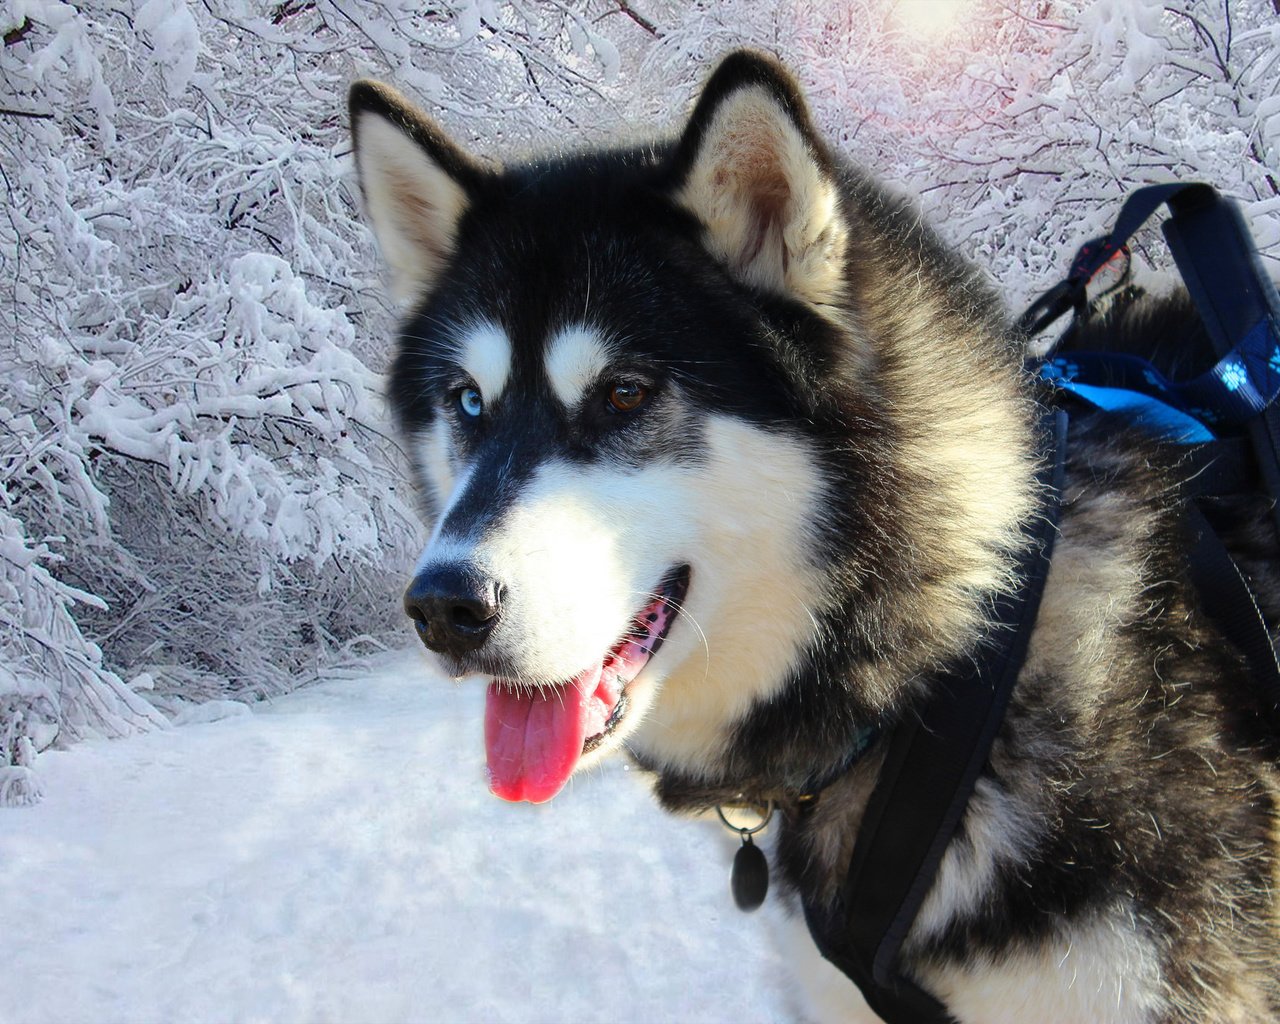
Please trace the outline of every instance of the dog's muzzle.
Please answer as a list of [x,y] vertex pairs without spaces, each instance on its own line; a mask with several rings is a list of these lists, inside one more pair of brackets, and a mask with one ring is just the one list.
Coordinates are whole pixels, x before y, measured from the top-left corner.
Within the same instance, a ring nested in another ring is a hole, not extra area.
[[404,607],[407,615],[414,621],[419,637],[430,650],[459,659],[480,649],[486,642],[500,619],[502,587],[494,580],[473,566],[464,564],[431,567],[416,575],[405,594]]

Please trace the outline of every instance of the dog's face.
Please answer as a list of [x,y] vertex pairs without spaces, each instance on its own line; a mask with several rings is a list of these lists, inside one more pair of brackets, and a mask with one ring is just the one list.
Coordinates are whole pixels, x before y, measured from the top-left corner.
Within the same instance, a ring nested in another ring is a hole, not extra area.
[[548,160],[498,171],[469,158],[406,101],[384,86],[360,82],[351,93],[357,164],[369,215],[402,297],[409,303],[390,385],[393,403],[436,512],[434,530],[405,597],[421,639],[453,675],[482,674],[490,679],[485,732],[492,789],[505,799],[550,800],[573,772],[629,739],[652,760],[694,771],[716,759],[733,724],[782,685],[794,660],[813,638],[827,588],[817,567],[814,507],[822,498],[823,377],[846,372],[836,330],[819,311],[839,300],[846,231],[831,166],[786,72],[760,57],[739,54],[726,61],[711,80],[681,139],[670,145]]

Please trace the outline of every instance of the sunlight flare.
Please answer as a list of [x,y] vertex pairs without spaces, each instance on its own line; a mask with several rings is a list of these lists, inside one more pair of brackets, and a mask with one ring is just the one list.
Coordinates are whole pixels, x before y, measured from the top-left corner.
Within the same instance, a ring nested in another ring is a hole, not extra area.
[[894,16],[902,28],[911,35],[925,41],[938,41],[955,27],[968,4],[967,0],[899,0],[894,9]]

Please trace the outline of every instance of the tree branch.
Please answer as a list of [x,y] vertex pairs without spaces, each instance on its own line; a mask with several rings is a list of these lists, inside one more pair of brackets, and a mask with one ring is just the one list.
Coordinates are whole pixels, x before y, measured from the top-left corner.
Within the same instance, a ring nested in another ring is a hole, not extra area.
[[13,46],[25,39],[30,33],[32,29],[32,22],[28,19],[24,18],[21,24],[4,34],[3,41],[5,46]]
[[[627,0],[616,0],[618,12],[623,14],[655,38],[662,38],[664,34],[653,22],[636,11]],[[1273,0],[1273,2],[1280,3],[1280,0]]]

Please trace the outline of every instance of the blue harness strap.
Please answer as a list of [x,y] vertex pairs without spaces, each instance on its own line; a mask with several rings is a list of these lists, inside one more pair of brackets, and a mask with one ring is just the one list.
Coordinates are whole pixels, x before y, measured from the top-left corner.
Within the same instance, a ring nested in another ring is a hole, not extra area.
[[[1100,409],[1125,415],[1153,432],[1180,443],[1212,443],[1215,438],[1203,419],[1192,412],[1185,412],[1143,391],[1108,384],[1104,386],[1084,383],[1076,378],[1081,377],[1081,366],[1074,356],[1067,358],[1054,358],[1041,367],[1041,376],[1063,390]],[[1148,365],[1143,360],[1133,359],[1136,369]],[[1089,379],[1086,359],[1085,379]],[[1117,362],[1127,357],[1116,356]],[[1084,356],[1098,356],[1094,352]]]
[[1188,381],[1173,380],[1138,355],[1116,352],[1069,352],[1049,359],[1034,369],[1044,378],[1099,408],[1120,412],[1171,440],[1192,444],[1207,444],[1225,433],[1247,433],[1253,446],[1260,474],[1276,505],[1276,526],[1280,531],[1280,414],[1275,405],[1280,393],[1280,294],[1262,266],[1239,208],[1208,185],[1174,183],[1138,189],[1124,204],[1111,234],[1087,242],[1076,255],[1067,278],[1034,302],[1020,318],[1016,328],[1028,337],[1046,329],[1070,309],[1082,318],[1089,315],[1087,284],[1119,253],[1127,253],[1128,238],[1164,203],[1173,213],[1161,226],[1188,291],[1219,359],[1211,368]]
[[[1280,330],[1275,319],[1264,315],[1211,369],[1188,381],[1173,381],[1140,357],[1124,353],[1079,352],[1050,359],[1042,369],[1042,376],[1103,408],[1130,411],[1158,429],[1167,422],[1167,433],[1179,440],[1211,441],[1214,428],[1241,427],[1266,410],[1280,394]],[[1202,425],[1197,437],[1185,437],[1188,419]],[[1123,394],[1112,399],[1099,392],[1116,389]],[[1105,385],[1083,383],[1106,381]],[[1152,404],[1164,409],[1151,411]]]
[[[1153,186],[1136,191],[1123,205],[1112,234],[1087,242],[1076,256],[1066,280],[1031,305],[1017,325],[1028,337],[1045,329],[1070,309],[1087,316],[1087,283],[1125,246],[1132,234],[1165,202],[1174,213],[1162,226],[1179,270],[1219,358],[1215,365],[1190,381],[1173,381],[1139,356],[1113,352],[1075,352],[1051,359],[1039,370],[1045,378],[1101,408],[1122,411],[1171,438],[1189,443],[1207,442],[1224,429],[1237,430],[1266,415],[1280,393],[1280,297],[1262,266],[1238,207],[1209,186],[1197,183]],[[1258,454],[1280,463],[1280,450],[1269,443],[1274,438],[1258,438],[1266,442]],[[1199,421],[1204,430],[1193,429],[1185,417]],[[1119,389],[1120,394],[1106,395],[1103,390]]]

